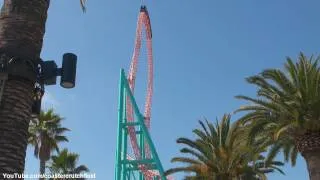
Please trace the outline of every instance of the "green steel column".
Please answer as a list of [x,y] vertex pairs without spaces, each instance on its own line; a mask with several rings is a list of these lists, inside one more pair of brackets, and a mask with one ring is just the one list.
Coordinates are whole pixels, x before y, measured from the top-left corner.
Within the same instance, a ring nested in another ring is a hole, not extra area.
[[158,155],[155,149],[155,147],[152,141],[149,133],[147,128],[144,123],[143,119],[143,115],[140,112],[137,105],[133,95],[129,88],[129,85],[127,81],[124,81],[124,85],[127,90],[128,90],[127,94],[128,94],[134,109],[135,113],[137,114],[138,118],[137,118],[139,122],[142,129],[142,131],[147,142],[148,143],[154,159],[158,168],[159,172],[160,175],[162,180],[166,180],[166,178],[164,174],[164,170],[161,163]]
[[[135,174],[139,176],[139,180],[143,180],[145,179],[142,172],[138,170],[133,170],[127,158],[127,154],[128,136],[129,138],[128,129],[128,124],[139,127],[137,134],[139,137],[139,147],[141,155],[141,160],[135,160],[138,161],[142,161],[137,165],[142,164],[155,163],[156,167],[160,174],[162,180],[166,180],[163,168],[153,143],[147,128],[145,124],[143,115],[141,114],[137,105],[134,97],[131,91],[123,69],[121,69],[120,77],[119,92],[118,122],[118,130],[116,158],[117,159],[116,166],[115,174],[116,180],[128,180],[133,178],[135,180],[136,178]],[[137,117],[135,122],[127,122],[126,111],[126,103],[127,98],[129,98],[133,108],[134,113]],[[145,154],[145,145],[149,145],[150,151],[151,151],[152,159],[146,159]],[[159,178],[153,178],[156,179],[161,179]]]
[[120,74],[119,93],[119,97],[118,116],[118,133],[117,142],[116,161],[116,165],[115,176],[116,180],[121,180],[122,166],[122,157],[121,159],[122,153],[122,139],[123,141],[122,133],[123,127],[122,129],[123,113],[123,108],[124,90],[124,72],[122,68]]
[[[123,113],[124,115],[123,120],[124,118],[123,123],[123,129],[124,133],[123,142],[123,157],[124,155],[123,159],[127,161],[127,148],[128,132],[128,127],[126,126],[127,122],[126,103],[127,105],[126,91],[124,91],[124,97],[123,102],[124,100],[123,107]],[[129,180],[130,180],[130,173],[127,172],[127,165],[125,164],[123,164],[123,176],[125,177],[126,174],[129,174]],[[124,77],[126,78],[124,74],[123,72]],[[124,180],[126,178],[122,179]],[[124,86],[123,88],[125,88]]]
[[[141,133],[139,135],[139,142],[141,158],[143,161],[145,158],[145,154],[144,150],[145,152],[144,146],[145,148],[144,141],[144,135],[143,135],[141,126],[139,126],[139,130]],[[141,171],[139,174],[139,180],[144,180],[144,175]],[[141,118],[139,115],[137,118]]]

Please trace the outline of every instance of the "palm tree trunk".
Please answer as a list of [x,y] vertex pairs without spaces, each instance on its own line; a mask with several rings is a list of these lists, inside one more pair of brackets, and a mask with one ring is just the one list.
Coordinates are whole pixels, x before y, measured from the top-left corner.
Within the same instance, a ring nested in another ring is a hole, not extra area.
[[310,180],[320,180],[320,132],[318,131],[310,131],[296,137],[296,144],[299,151],[302,155],[306,161]]
[[309,174],[309,176],[310,180],[320,180],[320,149],[316,150],[318,151],[307,152],[303,153],[303,156],[306,161]]
[[6,87],[4,91],[3,97],[0,108],[0,172],[4,172],[11,173],[17,172],[22,173],[24,168],[25,150],[27,145],[28,125],[28,117],[30,113],[31,107],[32,97],[30,91],[33,87],[32,84],[17,80],[10,80],[6,82]]
[[[45,167],[46,161],[42,159],[40,159],[40,173],[41,175],[45,174]],[[43,180],[46,178],[39,178],[39,180]]]
[[[0,173],[23,173],[24,169],[27,141],[29,121],[31,113],[31,109],[33,101],[32,96],[34,81],[15,76],[9,74],[9,78],[5,85],[0,107]],[[45,31],[45,24],[47,17],[47,12],[49,5],[49,0],[4,0],[3,6],[1,10],[0,19],[0,55],[8,59],[14,57],[18,57],[24,59],[30,59],[34,62],[38,61],[42,46],[43,38]]]

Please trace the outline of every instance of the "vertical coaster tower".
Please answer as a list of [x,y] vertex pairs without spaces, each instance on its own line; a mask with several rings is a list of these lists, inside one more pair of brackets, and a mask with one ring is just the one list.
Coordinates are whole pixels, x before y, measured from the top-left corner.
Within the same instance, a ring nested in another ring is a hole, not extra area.
[[[153,82],[152,34],[149,15],[146,6],[141,6],[138,18],[135,43],[134,51],[128,76],[127,78],[124,71],[122,68],[120,75],[118,122],[118,134],[116,158],[116,164],[115,179],[118,180],[134,179],[145,180],[167,180],[164,174],[164,170],[161,163],[149,132],[150,126],[151,102],[152,98]],[[144,111],[144,115],[140,112],[133,95],[137,70],[137,66],[141,48],[142,40],[146,40],[148,72],[147,91]],[[142,36],[143,29],[145,37]]]

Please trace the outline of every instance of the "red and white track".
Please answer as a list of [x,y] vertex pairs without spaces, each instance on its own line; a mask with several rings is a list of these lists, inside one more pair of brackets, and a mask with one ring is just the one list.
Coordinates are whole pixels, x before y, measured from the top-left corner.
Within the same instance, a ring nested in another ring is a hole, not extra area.
[[[135,85],[138,61],[140,54],[142,39],[146,41],[148,70],[147,71],[148,75],[146,97],[144,111],[144,121],[147,128],[150,129],[150,124],[151,108],[153,88],[153,66],[152,43],[152,35],[151,24],[148,12],[145,6],[142,6],[138,18],[134,51],[128,75],[129,86],[133,94]],[[129,133],[131,143],[133,150],[134,155],[134,159],[138,160],[142,158],[139,150],[135,128],[131,126],[127,128]],[[127,108],[126,106],[127,112],[127,118],[128,122],[133,122],[134,118],[132,106],[128,97],[127,99]],[[159,176],[153,171],[147,170],[143,166],[139,166],[144,175],[147,180],[155,176]],[[150,158],[150,151],[148,146],[146,145],[144,150],[146,158]],[[145,40],[143,36],[142,38],[143,33],[142,33],[144,29],[145,33]]]
[[[150,170],[146,170],[144,174],[146,178],[150,178],[159,176],[159,172],[158,171]],[[127,155],[127,159],[130,160],[134,160],[134,158],[130,157],[132,156]],[[167,176],[167,180],[174,180],[174,178],[170,176]]]

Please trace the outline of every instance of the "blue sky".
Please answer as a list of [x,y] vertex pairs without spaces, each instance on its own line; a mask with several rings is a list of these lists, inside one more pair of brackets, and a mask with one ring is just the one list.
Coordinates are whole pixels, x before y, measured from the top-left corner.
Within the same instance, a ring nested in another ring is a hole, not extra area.
[[[175,142],[177,138],[183,136],[192,138],[192,129],[198,126],[198,120],[205,117],[212,120],[234,110],[243,103],[233,98],[239,94],[254,95],[254,88],[244,81],[245,77],[258,73],[264,68],[279,67],[283,65],[286,55],[295,58],[301,50],[308,55],[318,53],[320,25],[318,10],[320,3],[315,0],[305,1],[292,0],[274,1],[265,1],[247,0],[243,1],[183,0],[146,0],[152,21],[154,58],[154,94],[152,114],[152,137],[165,169],[175,166],[169,160],[178,154],[179,148]],[[45,88],[48,94],[44,103],[46,107],[55,107],[57,112],[66,118],[64,125],[73,130],[67,134],[71,143],[61,145],[80,154],[80,163],[86,164],[99,180],[113,179],[115,162],[119,69],[123,68],[127,70],[129,66],[133,47],[137,16],[140,4],[139,0],[89,0],[86,14],[81,13],[78,0],[52,0],[47,23],[42,58],[46,60],[55,60],[61,65],[62,53],[71,52],[78,54],[77,86],[73,89],[64,89],[57,85]],[[287,175],[274,174],[269,176],[271,180],[308,179],[305,162],[300,158],[293,169],[289,165],[284,168]],[[140,62],[137,83],[137,100],[142,107],[145,84],[145,62]],[[38,162],[33,156],[31,148],[27,152],[26,173],[38,172]],[[182,179],[178,174],[175,179]]]

